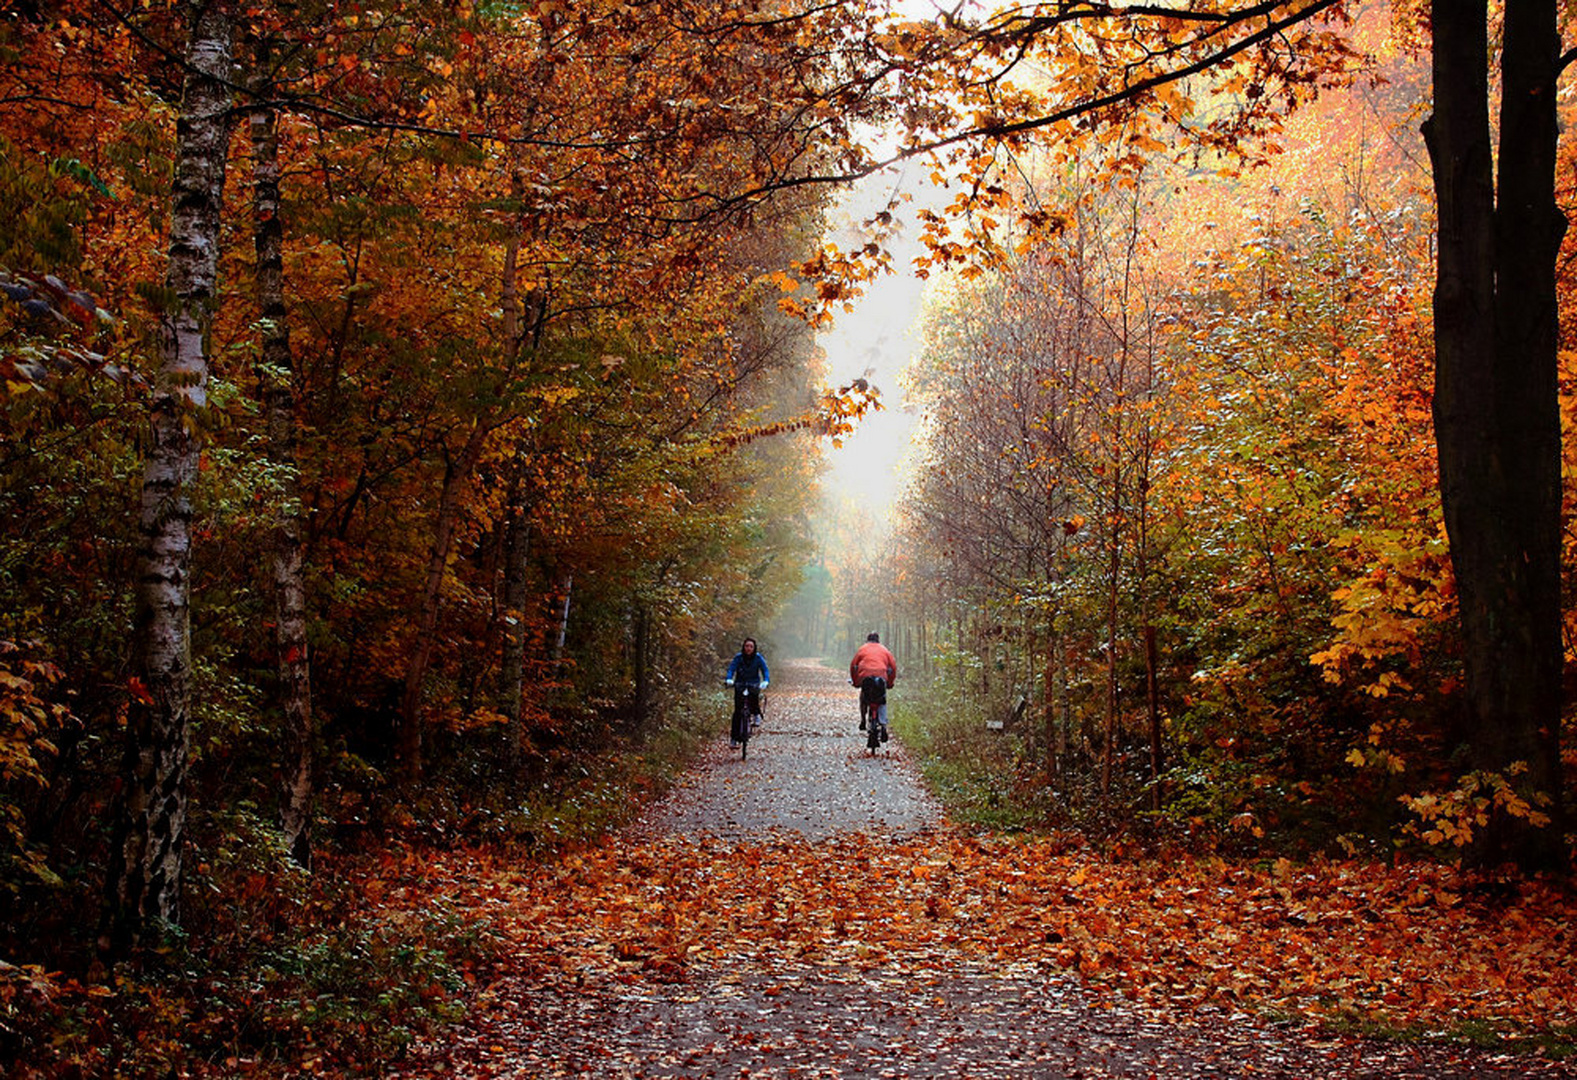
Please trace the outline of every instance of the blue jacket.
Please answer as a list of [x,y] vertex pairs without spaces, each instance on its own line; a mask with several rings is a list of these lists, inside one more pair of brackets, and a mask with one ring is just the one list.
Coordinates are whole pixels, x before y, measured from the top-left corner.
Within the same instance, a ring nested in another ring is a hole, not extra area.
[[737,654],[728,665],[726,678],[744,685],[759,685],[770,680],[768,666],[763,656],[758,652],[748,658],[742,652]]

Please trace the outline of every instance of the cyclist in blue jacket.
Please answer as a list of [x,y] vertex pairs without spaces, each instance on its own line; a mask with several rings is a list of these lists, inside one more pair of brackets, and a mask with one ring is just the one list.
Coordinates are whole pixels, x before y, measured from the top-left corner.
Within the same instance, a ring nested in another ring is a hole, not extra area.
[[757,644],[754,638],[746,637],[743,642],[740,651],[728,664],[725,683],[734,688],[737,714],[740,696],[744,696],[749,704],[752,730],[759,726],[762,713],[760,691],[769,685],[769,670],[765,659],[757,650]]

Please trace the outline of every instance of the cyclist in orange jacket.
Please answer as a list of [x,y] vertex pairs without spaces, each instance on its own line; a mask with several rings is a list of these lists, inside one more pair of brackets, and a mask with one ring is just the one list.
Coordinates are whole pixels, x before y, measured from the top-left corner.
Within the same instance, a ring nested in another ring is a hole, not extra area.
[[867,728],[867,710],[873,713],[880,730],[880,741],[884,742],[888,739],[886,700],[886,689],[896,683],[896,661],[892,653],[880,643],[878,634],[873,631],[867,635],[866,643],[859,648],[850,663],[850,683],[861,688],[861,715],[860,730]]

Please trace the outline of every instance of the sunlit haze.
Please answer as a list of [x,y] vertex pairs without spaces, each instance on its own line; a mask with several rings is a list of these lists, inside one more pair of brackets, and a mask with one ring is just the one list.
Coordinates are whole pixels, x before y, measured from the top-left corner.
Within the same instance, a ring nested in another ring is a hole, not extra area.
[[[906,407],[899,378],[919,348],[918,327],[925,282],[914,275],[912,259],[920,250],[910,202],[899,212],[907,227],[889,242],[895,272],[872,283],[850,312],[838,312],[834,325],[817,338],[827,357],[829,379],[836,385],[845,385],[854,378],[864,377],[881,389],[883,410],[866,415],[854,434],[829,453],[828,487],[852,496],[865,506],[884,529],[888,524],[917,417]],[[918,163],[868,178],[853,187],[832,214],[830,239],[841,247],[855,246],[861,222],[882,209],[899,189],[921,201],[934,191]]]
[[[913,274],[913,260],[922,250],[913,211],[920,206],[938,210],[945,200],[942,192],[930,182],[928,165],[916,159],[856,183],[829,215],[829,239],[845,250],[865,242],[860,226],[903,193],[914,201],[899,204],[895,211],[904,227],[888,239],[894,273],[872,283],[850,312],[838,312],[835,324],[817,337],[827,357],[829,380],[837,387],[863,376],[881,389],[883,410],[869,414],[841,447],[830,450],[827,485],[862,502],[883,531],[890,525],[890,511],[901,486],[908,452],[919,416],[906,406],[899,380],[920,347],[919,324],[926,282]],[[891,0],[890,11],[904,18],[925,19],[958,6],[930,0]],[[897,132],[875,135],[873,142],[878,157],[897,150]]]

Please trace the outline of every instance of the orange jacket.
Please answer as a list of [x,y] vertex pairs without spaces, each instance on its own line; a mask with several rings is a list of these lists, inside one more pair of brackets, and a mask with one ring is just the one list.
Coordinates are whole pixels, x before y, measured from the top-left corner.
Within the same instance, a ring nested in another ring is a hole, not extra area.
[[850,674],[851,682],[857,685],[866,677],[877,676],[884,678],[890,687],[896,680],[896,662],[891,652],[878,642],[868,641],[858,649],[850,664]]

